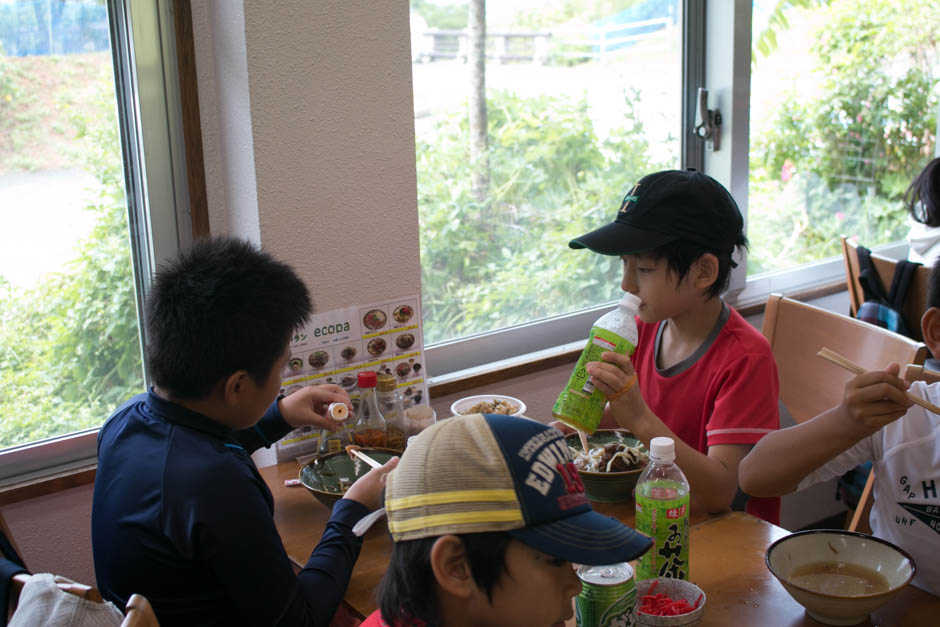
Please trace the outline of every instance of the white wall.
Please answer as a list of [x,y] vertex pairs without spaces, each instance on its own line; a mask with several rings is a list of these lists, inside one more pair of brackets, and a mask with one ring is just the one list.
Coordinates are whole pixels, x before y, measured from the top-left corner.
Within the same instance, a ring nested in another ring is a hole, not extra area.
[[[317,309],[322,311],[419,292],[420,278],[408,3],[390,0],[330,1],[285,0],[277,3],[194,3],[194,28],[212,232],[240,235],[257,241],[297,269],[312,291]],[[242,215],[253,204],[255,216]],[[243,10],[240,20],[231,5]]]

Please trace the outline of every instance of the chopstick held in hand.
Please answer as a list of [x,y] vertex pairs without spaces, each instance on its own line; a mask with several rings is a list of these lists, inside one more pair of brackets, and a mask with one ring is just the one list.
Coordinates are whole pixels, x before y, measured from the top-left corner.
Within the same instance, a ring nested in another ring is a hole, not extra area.
[[[866,370],[861,366],[855,363],[841,355],[827,348],[823,347],[816,355],[847,370],[857,375],[863,374]],[[936,414],[940,415],[940,407],[908,391],[906,393],[909,399],[914,403]]]
[[367,463],[369,465],[374,468],[378,468],[382,466],[382,464],[366,454],[361,452],[358,446],[354,445],[348,445],[344,448],[350,457],[356,457]]

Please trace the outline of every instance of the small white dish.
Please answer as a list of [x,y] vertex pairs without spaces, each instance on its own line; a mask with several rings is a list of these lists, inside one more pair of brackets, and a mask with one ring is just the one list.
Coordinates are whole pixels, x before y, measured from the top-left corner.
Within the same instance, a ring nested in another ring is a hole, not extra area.
[[498,394],[481,394],[467,397],[457,400],[450,407],[452,415],[457,416],[463,415],[470,412],[471,409],[482,403],[489,403],[494,404],[501,401],[517,406],[516,410],[511,412],[493,411],[483,411],[479,413],[507,413],[507,415],[520,416],[525,412],[526,406],[522,401],[514,397]]

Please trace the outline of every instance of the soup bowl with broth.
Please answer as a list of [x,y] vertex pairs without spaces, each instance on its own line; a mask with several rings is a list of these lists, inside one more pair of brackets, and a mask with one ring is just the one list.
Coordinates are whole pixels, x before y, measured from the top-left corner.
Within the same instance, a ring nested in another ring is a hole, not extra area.
[[863,622],[871,612],[885,604],[890,597],[913,580],[916,570],[913,559],[902,549],[884,540],[867,535],[843,530],[808,530],[789,535],[774,542],[767,550],[765,560],[768,568],[793,598],[804,607],[810,616],[820,622],[831,625],[853,625]]

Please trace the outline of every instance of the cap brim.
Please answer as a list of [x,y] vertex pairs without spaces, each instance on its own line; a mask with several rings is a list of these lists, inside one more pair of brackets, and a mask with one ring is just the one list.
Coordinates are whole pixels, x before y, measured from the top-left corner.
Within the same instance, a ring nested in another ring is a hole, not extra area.
[[678,238],[679,236],[640,229],[617,222],[613,222],[570,241],[568,246],[574,249],[586,248],[596,253],[615,256],[637,253],[655,248]]
[[602,565],[634,560],[648,551],[653,543],[652,539],[638,532],[615,519],[590,510],[566,518],[539,525],[506,531],[510,536],[543,553],[575,563],[589,565]]

